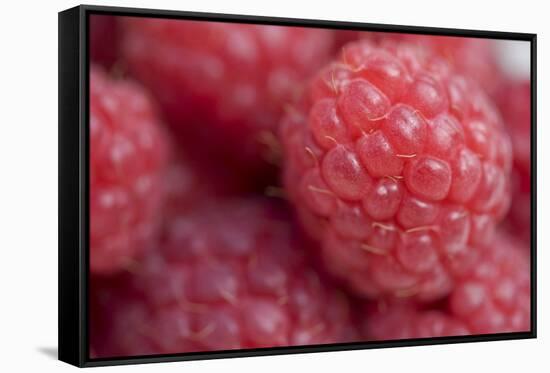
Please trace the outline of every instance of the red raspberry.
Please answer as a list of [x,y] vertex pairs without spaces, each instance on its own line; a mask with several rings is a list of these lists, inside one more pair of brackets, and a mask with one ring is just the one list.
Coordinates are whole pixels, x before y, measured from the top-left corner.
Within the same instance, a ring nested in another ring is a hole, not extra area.
[[465,322],[473,334],[525,331],[530,331],[530,273],[529,252],[525,245],[506,235],[499,234],[493,244],[482,250],[469,252],[466,256],[455,262],[453,266],[453,276],[455,280],[455,288],[450,296],[449,309],[451,313]]
[[512,177],[512,189],[513,197],[510,212],[507,218],[507,223],[514,233],[521,236],[526,242],[530,243],[531,223],[531,147],[531,87],[529,81],[518,81],[516,82],[507,82],[500,87],[497,96],[497,102],[512,139],[514,158]]
[[106,68],[110,68],[114,64],[117,57],[116,53],[117,49],[118,36],[116,20],[116,16],[100,15],[90,15],[89,22],[89,41],[90,45],[89,48],[90,58],[94,63],[99,64]]
[[510,237],[500,234],[494,243],[483,250],[468,252],[466,256],[455,262],[452,270],[455,281],[455,287],[449,298],[442,302],[426,307],[410,301],[389,301],[383,300],[363,307],[359,326],[364,338],[378,340],[417,338],[526,331],[530,331],[530,274],[527,251],[520,244]]
[[289,216],[275,204],[259,200],[235,200],[208,206],[180,216],[170,222],[160,251],[156,252],[133,271],[135,275],[129,288],[111,295],[112,289],[96,292],[94,298],[102,312],[97,320],[104,324],[91,327],[96,334],[92,344],[100,356],[134,355],[314,344],[333,343],[352,340],[353,334],[347,299],[323,281],[307,262],[303,248],[288,222]]
[[511,165],[511,145],[493,105],[476,85],[453,72],[444,61],[410,45],[396,44],[380,47],[366,41],[346,45],[340,59],[323,69],[314,80],[300,105],[286,116],[280,131],[286,155],[285,183],[303,224],[312,236],[321,241],[323,256],[333,272],[344,278],[361,294],[373,297],[388,295],[414,295],[425,300],[441,297],[450,291],[450,280],[445,260],[472,245],[490,241],[493,228],[505,214],[509,203],[509,177]]
[[127,264],[149,244],[157,229],[163,194],[162,178],[166,161],[165,149],[168,145],[149,97],[142,89],[133,82],[111,80],[99,69],[92,66],[90,73],[90,265],[92,272],[104,273],[116,271]]
[[122,52],[130,72],[140,79],[157,97],[168,121],[187,147],[198,143],[197,149],[208,152],[211,157],[214,152],[222,159],[230,158],[238,165],[247,169],[265,166],[264,160],[272,161],[276,147],[273,133],[285,105],[297,92],[297,82],[305,79],[327,60],[331,51],[333,34],[329,31],[306,28],[196,21],[149,19],[142,18],[124,18],[121,22],[123,31]]

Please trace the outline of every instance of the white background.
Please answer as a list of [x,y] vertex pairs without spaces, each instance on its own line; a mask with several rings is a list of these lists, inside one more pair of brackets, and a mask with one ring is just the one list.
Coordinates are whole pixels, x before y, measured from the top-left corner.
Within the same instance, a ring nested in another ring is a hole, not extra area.
[[[57,12],[78,4],[72,1],[42,1],[34,3],[13,0],[3,3],[0,26],[0,198],[0,371],[9,372],[28,371],[68,371],[74,368],[55,360],[57,341]],[[549,86],[550,49],[548,12],[543,1],[515,1],[508,5],[503,2],[461,1],[330,1],[326,2],[272,1],[264,3],[256,0],[134,1],[102,1],[98,4],[320,19],[510,31],[538,33],[539,129],[538,178],[539,262],[538,340],[513,341],[297,355],[134,366],[107,368],[111,371],[161,371],[211,372],[230,371],[253,372],[315,371],[340,372],[414,371],[431,372],[497,371],[501,372],[540,371],[540,365],[549,366],[549,324],[548,288],[550,270],[547,253],[550,230],[545,228],[545,222],[550,220],[549,196],[543,186],[550,185],[550,152],[544,145],[550,142],[546,125],[549,121]]]

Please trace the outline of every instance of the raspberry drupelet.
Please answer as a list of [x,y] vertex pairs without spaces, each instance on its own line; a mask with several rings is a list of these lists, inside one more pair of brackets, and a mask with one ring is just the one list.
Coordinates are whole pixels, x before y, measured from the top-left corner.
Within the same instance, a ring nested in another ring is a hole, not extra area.
[[127,265],[148,246],[158,230],[164,193],[163,180],[167,159],[166,151],[169,144],[160,123],[149,96],[136,83],[126,80],[112,80],[99,68],[92,66],[90,72],[90,122],[89,127],[90,147],[90,268],[93,273],[113,273]]
[[266,200],[252,199],[226,200],[222,203],[206,206],[174,218],[168,225],[159,250],[152,252],[150,257],[132,270],[130,281],[120,291],[111,287],[95,289],[95,309],[100,311],[92,321],[92,345],[99,356],[119,356],[317,344],[353,341],[355,334],[347,299],[312,268],[290,221],[289,213],[283,207]]
[[359,328],[365,340],[384,340],[498,333],[530,331],[530,272],[527,251],[524,244],[500,232],[494,243],[478,251],[473,251],[457,262],[453,268],[453,275],[456,279],[456,286],[448,298],[432,305],[422,305],[409,300],[381,300],[367,304],[360,308],[360,319]]
[[333,36],[330,31],[307,28],[213,22],[135,18],[123,18],[121,22],[122,30],[122,55],[129,71],[149,88],[158,99],[166,119],[185,146],[196,145],[197,151],[205,151],[226,161],[233,161],[230,167],[241,168],[246,175],[262,169],[277,157],[277,146],[274,133],[284,107],[298,93],[299,85],[295,82],[305,80],[330,58]]
[[493,229],[507,211],[510,195],[511,144],[492,103],[475,84],[457,73],[442,59],[410,44],[387,42],[379,45],[363,40],[345,46],[339,59],[320,70],[295,108],[289,110],[281,126],[280,136],[285,156],[284,173],[285,185],[302,223],[311,236],[321,242],[321,253],[330,270],[348,282],[359,294],[370,297],[393,296],[412,296],[425,301],[445,296],[452,287],[446,260],[471,247],[490,241]]

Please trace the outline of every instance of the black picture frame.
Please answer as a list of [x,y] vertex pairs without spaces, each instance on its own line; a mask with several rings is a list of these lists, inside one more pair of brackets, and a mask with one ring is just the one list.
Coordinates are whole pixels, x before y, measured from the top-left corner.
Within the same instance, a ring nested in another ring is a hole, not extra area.
[[[536,163],[537,43],[537,34],[393,25],[317,20],[205,13],[150,9],[82,5],[59,12],[59,71],[59,128],[59,244],[58,249],[59,275],[59,328],[58,332],[59,360],[80,367],[162,362],[302,353],[458,343],[536,338],[536,284],[536,210]],[[368,342],[269,348],[162,355],[91,359],[89,355],[88,308],[88,244],[89,240],[88,215],[89,207],[88,86],[89,57],[88,42],[89,27],[88,20],[91,14],[166,18],[263,24],[390,32],[412,33],[514,40],[530,42],[531,58],[531,222],[531,330],[527,332],[508,333]]]

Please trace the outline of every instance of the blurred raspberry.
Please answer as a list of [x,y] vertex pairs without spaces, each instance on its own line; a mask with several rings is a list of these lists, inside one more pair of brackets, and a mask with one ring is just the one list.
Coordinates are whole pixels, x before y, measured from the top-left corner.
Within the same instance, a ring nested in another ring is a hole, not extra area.
[[105,15],[89,15],[89,38],[90,47],[89,45],[90,58],[92,62],[99,64],[108,69],[115,63],[117,56],[118,33],[116,21],[117,17]]
[[531,86],[529,81],[513,81],[500,85],[497,95],[497,102],[512,139],[514,158],[512,176],[512,189],[513,197],[510,212],[507,218],[507,224],[514,233],[522,237],[526,243],[530,243],[531,223],[531,93]]
[[344,46],[341,58],[321,70],[298,105],[284,118],[280,133],[285,154],[284,175],[287,190],[307,231],[322,244],[322,255],[333,273],[344,279],[360,294],[371,297],[392,296],[413,296],[424,301],[442,297],[452,289],[446,259],[471,247],[490,242],[494,228],[507,212],[510,196],[511,145],[497,111],[481,89],[472,82],[454,72],[444,60],[412,45],[386,42],[384,48],[365,40]]
[[494,242],[481,250],[469,252],[454,263],[452,274],[456,286],[447,300],[430,305],[422,305],[410,300],[381,300],[364,305],[359,311],[359,327],[364,338],[368,340],[384,340],[465,335],[530,331],[530,273],[527,250],[519,243],[512,238],[500,233]]
[[263,170],[267,163],[277,162],[278,148],[273,133],[285,106],[298,92],[298,83],[304,80],[327,60],[332,47],[332,33],[327,30],[262,25],[136,18],[123,18],[121,24],[123,33],[122,52],[131,74],[140,79],[157,97],[167,120],[185,146],[193,146],[197,152],[206,152],[209,157],[216,157],[247,174]]
[[529,253],[524,244],[507,235],[500,233],[495,241],[483,250],[469,252],[466,256],[455,262],[453,266],[453,276],[455,280],[455,288],[450,298],[449,309],[451,313],[465,322],[473,334],[479,334],[524,331],[530,331],[530,282],[531,270],[529,260]]
[[99,356],[111,356],[153,354],[331,343],[353,340],[354,336],[346,298],[328,285],[308,264],[301,244],[288,222],[290,218],[284,209],[269,202],[254,199],[229,201],[208,206],[180,216],[169,222],[160,250],[152,253],[150,258],[134,269],[130,284],[121,290],[110,287],[94,291],[95,308],[102,310],[95,318],[99,325],[92,324],[92,345]]
[[92,65],[90,73],[90,267],[92,272],[105,273],[113,272],[128,264],[149,245],[158,228],[163,196],[163,176],[165,171],[167,142],[149,97],[139,86],[130,81],[113,81],[98,68]]

